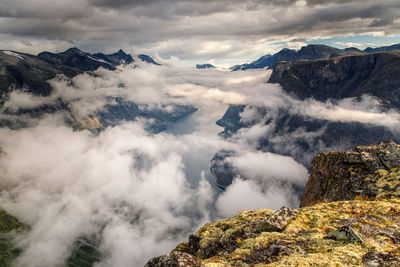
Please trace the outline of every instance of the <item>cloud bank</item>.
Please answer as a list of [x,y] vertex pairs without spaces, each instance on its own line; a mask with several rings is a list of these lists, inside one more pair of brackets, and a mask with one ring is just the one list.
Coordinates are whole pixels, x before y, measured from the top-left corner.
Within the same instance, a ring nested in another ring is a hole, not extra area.
[[63,50],[72,46],[78,46],[91,52],[100,51],[113,52],[122,47],[132,53],[141,52],[158,54],[165,58],[176,56],[189,62],[212,61],[231,65],[272,52],[277,52],[282,46],[281,42],[287,42],[291,48],[298,48],[305,40],[364,34],[385,36],[399,34],[399,6],[397,0],[371,1],[345,1],[331,0],[327,1],[301,0],[278,1],[274,0],[263,1],[257,0],[238,1],[234,0],[211,0],[203,1],[181,0],[127,1],[85,0],[62,1],[38,0],[1,0],[0,48],[20,50],[35,53],[45,50]]

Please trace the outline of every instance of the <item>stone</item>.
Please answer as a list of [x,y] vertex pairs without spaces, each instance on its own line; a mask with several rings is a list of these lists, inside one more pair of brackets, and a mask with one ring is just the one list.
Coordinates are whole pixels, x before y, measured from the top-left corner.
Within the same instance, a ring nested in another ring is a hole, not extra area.
[[178,262],[174,259],[166,255],[162,255],[162,256],[155,257],[149,260],[144,267],[179,267]]
[[287,225],[299,212],[296,210],[290,208],[284,207],[281,208],[281,209],[277,211],[266,220],[267,225],[273,226],[272,227],[272,228],[277,230],[278,231],[283,231],[284,229]]
[[346,241],[358,243],[364,243],[364,242],[360,236],[349,226],[344,226],[340,228],[327,234],[328,235],[324,238],[327,239],[331,239],[341,241]]
[[365,266],[370,267],[400,267],[400,259],[392,253],[384,252],[367,252],[362,258],[362,262]]
[[400,174],[400,146],[391,140],[387,140],[377,145],[369,146],[358,146],[354,148],[352,152],[332,152],[319,154],[312,162],[312,170],[308,181],[300,202],[300,207],[310,206],[319,202],[348,200],[352,200],[361,196],[371,200],[376,199],[397,197],[400,192]]
[[192,233],[189,237],[188,246],[187,252],[192,255],[195,255],[199,248],[199,246],[200,238],[197,236],[193,234]]
[[171,254],[172,258],[175,259],[178,264],[179,267],[199,267],[201,266],[201,262],[200,259],[194,256],[187,253],[176,251]]

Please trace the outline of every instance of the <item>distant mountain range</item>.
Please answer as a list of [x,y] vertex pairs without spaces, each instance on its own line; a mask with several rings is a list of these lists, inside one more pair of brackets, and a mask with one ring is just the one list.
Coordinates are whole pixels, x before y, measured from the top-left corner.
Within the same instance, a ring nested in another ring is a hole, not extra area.
[[[121,50],[112,54],[97,53],[93,54],[87,53],[77,48],[72,48],[60,53],[42,52],[36,56],[24,53],[6,50],[0,50],[0,108],[7,101],[9,93],[14,90],[21,90],[39,96],[49,96],[54,90],[48,81],[63,73],[68,79],[85,72],[94,71],[100,68],[115,70],[121,65],[134,64],[136,59],[150,64],[161,65],[148,55],[141,54],[133,57]],[[98,131],[108,126],[116,125],[122,121],[132,121],[139,117],[151,119],[147,129],[152,132],[159,132],[165,129],[169,124],[174,122],[186,115],[194,112],[198,109],[190,105],[174,105],[173,111],[167,111],[164,106],[155,106],[151,108],[146,105],[140,105],[131,101],[126,101],[120,98],[115,98],[106,105],[103,110],[95,112],[86,118],[75,118],[71,111],[68,102],[58,98],[53,104],[47,104],[34,108],[20,109],[16,112],[6,109],[1,110],[6,116],[0,118],[0,127],[19,128],[29,126],[30,118],[39,118],[45,114],[53,113],[61,111],[66,115],[65,122],[75,129],[89,129],[93,131]],[[8,115],[13,115],[10,120]]]
[[211,64],[197,64],[196,67],[198,69],[204,69],[215,68],[215,66]]
[[[2,103],[3,97],[6,94],[13,88],[24,88],[24,90],[36,95],[46,96],[50,94],[52,89],[50,85],[47,81],[53,78],[58,74],[63,74],[68,77],[72,77],[78,74],[88,71],[93,71],[101,67],[110,70],[115,70],[117,66],[134,63],[135,61],[133,57],[121,50],[113,54],[108,54],[98,53],[92,54],[84,52],[77,48],[71,48],[63,52],[59,53],[44,52],[40,53],[36,56],[20,52],[5,50],[0,50],[0,103]],[[145,55],[137,55],[138,60],[152,64],[161,65],[149,56]]]
[[273,55],[269,54],[263,56],[253,62],[234,66],[230,69],[234,71],[250,69],[269,68],[273,68],[277,62],[283,61],[287,61],[291,62],[301,60],[311,60],[335,57],[339,56],[371,53],[378,52],[398,50],[400,49],[400,44],[396,44],[391,46],[386,46],[382,47],[374,48],[369,47],[363,50],[353,47],[342,49],[332,47],[325,45],[315,44],[311,44],[301,48],[301,49],[297,51],[292,49],[285,48]]

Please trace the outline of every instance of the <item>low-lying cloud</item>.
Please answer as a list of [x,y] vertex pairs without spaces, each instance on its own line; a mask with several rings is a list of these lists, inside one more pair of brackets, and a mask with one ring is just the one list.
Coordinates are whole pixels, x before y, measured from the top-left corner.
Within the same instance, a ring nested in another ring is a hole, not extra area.
[[[238,72],[188,69],[180,66],[175,59],[158,66],[143,64],[136,67],[129,65],[115,71],[99,69],[93,75],[83,74],[70,79],[58,77],[51,81],[55,91],[48,97],[34,97],[22,92],[13,92],[2,108],[14,112],[64,102],[75,118],[82,118],[104,109],[117,98],[149,106],[164,105],[171,110],[175,104],[196,106],[199,110],[173,125],[164,132],[152,134],[145,130],[146,118],[121,123],[97,133],[72,130],[65,122],[65,111],[34,118],[23,117],[31,122],[30,127],[12,130],[0,128],[0,206],[30,226],[31,230],[17,239],[17,243],[23,250],[17,264],[33,266],[56,266],[62,264],[69,255],[75,241],[82,237],[95,237],[103,257],[96,266],[141,266],[151,257],[168,252],[205,222],[233,215],[241,209],[295,207],[298,202],[298,189],[305,184],[308,175],[305,167],[290,157],[257,150],[259,139],[265,137],[278,125],[261,123],[267,117],[272,120],[283,108],[295,113],[301,112],[306,116],[331,120],[358,120],[395,129],[398,113],[394,110],[386,111],[367,97],[360,103],[349,99],[336,103],[322,103],[312,100],[301,101],[287,96],[278,85],[265,84],[268,73],[263,70],[253,70]],[[219,150],[235,151],[235,156],[225,159],[241,173],[223,193],[216,187],[209,171],[210,161]],[[255,124],[251,127],[243,129],[230,139],[218,137],[219,127],[214,124],[224,113],[229,104],[248,104],[242,115],[243,122]],[[321,134],[298,130],[289,136],[271,136],[271,141],[278,145],[286,142],[286,149],[297,149],[289,141],[294,135],[315,140]],[[262,115],[254,109],[262,106],[269,111]]]

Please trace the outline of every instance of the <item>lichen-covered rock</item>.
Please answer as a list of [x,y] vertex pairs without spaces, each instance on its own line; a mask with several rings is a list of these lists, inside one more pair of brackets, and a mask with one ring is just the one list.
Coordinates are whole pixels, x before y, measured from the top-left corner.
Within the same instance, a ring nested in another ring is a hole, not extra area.
[[400,265],[400,258],[392,253],[382,252],[369,252],[363,256],[362,261],[363,264],[368,267],[399,267]]
[[301,200],[300,206],[302,207],[325,201],[352,200],[358,197],[371,199],[392,198],[396,198],[400,197],[400,146],[393,141],[389,140],[381,143],[375,146],[358,146],[351,152],[333,152],[320,154],[312,161],[312,171]]
[[355,231],[349,226],[344,226],[340,228],[327,234],[326,239],[330,239],[337,240],[353,242],[363,243],[363,241]]
[[190,254],[176,251],[172,253],[171,257],[177,261],[179,267],[199,267],[201,266],[201,262],[200,259]]
[[[385,252],[394,257],[391,262],[395,262],[394,258],[400,257],[400,199],[394,199],[370,200],[357,200],[323,203],[290,211],[296,213],[280,231],[269,229],[265,231],[259,231],[259,223],[281,212],[264,209],[255,211],[245,211],[233,217],[214,223],[209,223],[203,226],[196,234],[191,236],[189,242],[177,247],[176,252],[179,248],[187,251],[188,247],[199,248],[192,255],[198,257],[201,261],[201,266],[215,267],[226,266],[362,266],[370,252]],[[363,243],[350,234],[348,239],[335,238],[338,240],[325,238],[329,233],[351,227]]]
[[286,207],[282,207],[281,209],[277,211],[267,219],[267,222],[277,230],[282,231],[286,226],[299,212],[296,210],[291,209]]
[[146,263],[144,267],[179,267],[178,262],[174,259],[166,255],[162,255],[162,256],[155,257],[151,259]]

